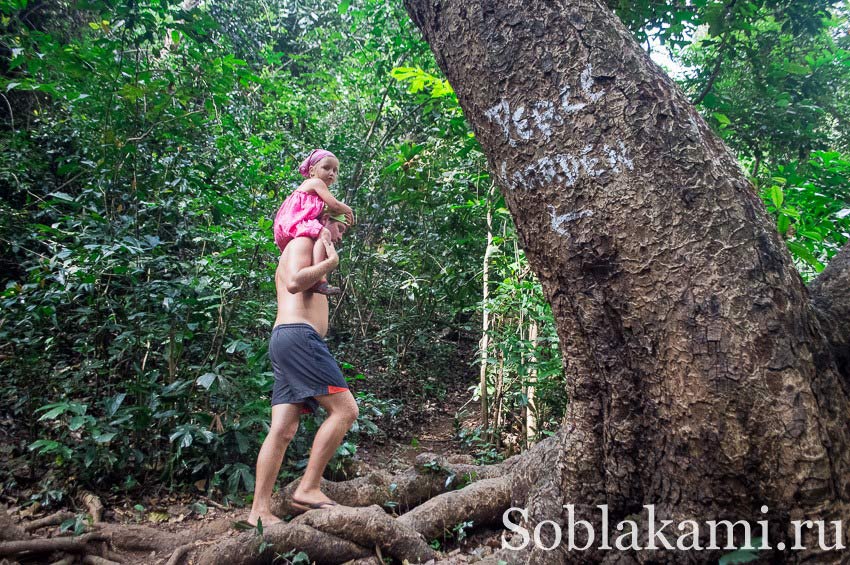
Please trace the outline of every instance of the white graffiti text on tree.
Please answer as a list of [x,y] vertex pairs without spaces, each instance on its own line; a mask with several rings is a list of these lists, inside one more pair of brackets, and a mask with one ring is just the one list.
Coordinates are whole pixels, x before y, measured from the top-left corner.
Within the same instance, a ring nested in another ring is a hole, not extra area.
[[531,190],[555,183],[565,187],[571,187],[582,177],[597,177],[607,172],[620,173],[624,169],[633,170],[633,162],[628,156],[624,143],[620,140],[615,147],[604,144],[601,151],[605,158],[592,157],[594,146],[590,145],[585,146],[578,155],[570,154],[557,154],[553,156],[545,156],[521,169],[508,174],[506,161],[501,163],[500,177],[504,185],[512,190]]
[[547,141],[552,135],[553,128],[564,124],[565,117],[586,107],[588,102],[594,103],[604,96],[605,92],[600,89],[595,89],[591,65],[587,65],[580,77],[580,96],[585,102],[571,102],[571,90],[568,85],[561,91],[557,102],[543,99],[527,105],[520,105],[512,108],[508,100],[503,100],[486,111],[487,118],[498,125],[511,146],[515,146],[519,142],[539,137]]
[[585,210],[558,215],[553,205],[547,205],[551,219],[551,228],[557,233],[563,236],[568,236],[569,234],[568,230],[563,226],[565,224],[578,219],[588,217],[593,215],[592,210]]

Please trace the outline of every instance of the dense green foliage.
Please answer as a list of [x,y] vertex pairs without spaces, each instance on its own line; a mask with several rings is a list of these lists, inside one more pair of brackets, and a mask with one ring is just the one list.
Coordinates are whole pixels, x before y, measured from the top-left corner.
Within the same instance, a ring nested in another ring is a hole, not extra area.
[[850,115],[847,94],[850,81],[850,45],[846,7],[837,7],[830,16],[825,2],[736,2],[693,35],[698,40],[681,50],[681,60],[692,67],[683,82],[722,137],[747,164],[793,254],[800,260],[801,273],[808,279],[818,272],[848,238],[850,220],[844,211],[850,200],[850,180],[846,174],[850,147],[847,126]]
[[[278,252],[270,237],[271,215],[297,181],[293,171],[300,157],[315,145],[332,146],[354,174],[344,186],[362,217],[358,237],[365,244],[345,257],[346,277],[358,283],[336,316],[346,320],[340,331],[352,351],[366,342],[368,366],[377,371],[415,359],[418,351],[408,343],[417,331],[374,332],[402,312],[420,311],[420,319],[401,316],[411,329],[441,318],[432,311],[458,284],[448,279],[444,289],[406,284],[406,273],[429,279],[435,270],[430,255],[458,255],[459,243],[394,253],[404,242],[409,215],[378,196],[397,175],[380,172],[404,149],[390,130],[371,127],[379,119],[404,125],[397,135],[407,134],[420,116],[412,100],[375,113],[382,97],[404,98],[390,72],[403,53],[427,52],[400,23],[402,13],[378,2],[348,11],[333,6],[322,14],[291,14],[282,3],[280,14],[256,14],[256,21],[236,16],[237,6],[186,10],[179,3],[90,3],[83,6],[3,5],[7,54],[3,87],[12,108],[0,158],[0,176],[5,184],[2,228],[4,272],[4,406],[29,436],[15,451],[52,465],[58,476],[73,475],[92,488],[204,480],[231,491],[251,486],[253,458],[267,426],[271,377],[265,344],[274,315],[273,271]],[[376,433],[373,420],[396,408],[363,393],[360,431]],[[275,17],[281,36],[293,39],[286,53],[276,52],[261,33],[267,17]],[[424,191],[418,210],[438,213],[455,198]],[[353,54],[344,44],[356,37],[370,37],[365,49]],[[349,377],[359,376],[360,359],[343,355]],[[444,241],[445,222],[433,222],[432,241]],[[401,275],[394,281],[374,277],[383,270]],[[294,461],[305,454],[304,441],[292,451]],[[242,49],[253,53],[249,61],[236,56]],[[381,309],[373,308],[372,298],[386,301]],[[363,68],[360,74],[340,72],[345,68]],[[353,99],[361,108],[341,102]]]
[[[60,1],[0,0],[0,372],[0,416],[12,440],[1,454],[9,463],[3,489],[27,486],[38,496],[56,496],[70,476],[88,488],[132,491],[144,484],[195,485],[225,493],[240,493],[252,487],[254,457],[267,429],[271,378],[266,345],[275,310],[272,277],[278,253],[271,237],[271,218],[284,197],[298,184],[297,163],[311,148],[325,146],[340,156],[343,177],[333,191],[355,209],[359,226],[343,244],[337,281],[346,292],[332,309],[333,345],[361,405],[361,420],[339,452],[342,459],[354,453],[358,436],[387,432],[424,400],[443,397],[450,380],[464,379],[474,398],[480,398],[474,367],[484,308],[490,313],[486,362],[492,429],[462,432],[484,459],[500,456],[489,443],[518,448],[555,429],[567,410],[557,337],[549,309],[517,243],[515,231],[454,95],[397,1],[343,0],[337,3],[272,2]],[[698,2],[686,4],[628,3],[614,5],[639,38],[664,41],[686,67],[681,84],[748,167],[805,277],[817,272],[849,237],[850,163],[846,123],[850,112],[847,13],[821,2]],[[308,438],[300,435],[289,456],[289,473],[306,454]],[[489,229],[489,298],[482,301],[482,279]],[[527,430],[529,411],[537,425]]]

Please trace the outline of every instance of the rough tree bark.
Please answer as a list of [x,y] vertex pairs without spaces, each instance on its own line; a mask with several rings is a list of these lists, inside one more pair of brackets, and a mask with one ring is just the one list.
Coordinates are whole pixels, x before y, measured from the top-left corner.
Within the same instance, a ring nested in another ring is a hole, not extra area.
[[[770,520],[770,545],[793,544],[789,519],[833,520],[848,516],[848,302],[848,250],[807,290],[761,201],[731,153],[711,131],[675,84],[649,59],[609,9],[598,0],[405,0],[406,7],[432,48],[482,146],[512,214],[529,259],[552,306],[564,354],[571,406],[557,445],[513,480],[513,504],[529,509],[528,529],[545,519],[566,524],[565,504],[576,504],[576,515],[596,525],[598,546],[600,504],[608,504],[610,525],[630,515],[646,521],[645,504],[654,504],[656,519],[707,521],[711,519]],[[503,552],[502,559],[537,563],[587,560],[705,561],[705,552],[569,552],[565,542],[556,551]],[[842,554],[812,550],[813,538],[804,538],[809,551],[773,551],[773,559],[838,561]],[[553,528],[546,527],[543,540],[552,543]]]

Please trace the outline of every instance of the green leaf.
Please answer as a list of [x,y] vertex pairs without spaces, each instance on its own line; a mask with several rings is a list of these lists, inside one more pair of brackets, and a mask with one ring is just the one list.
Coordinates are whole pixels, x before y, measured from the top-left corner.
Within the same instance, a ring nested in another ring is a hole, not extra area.
[[114,416],[118,409],[121,405],[126,396],[126,393],[118,393],[109,400],[107,404],[107,416],[110,417]]
[[823,234],[813,230],[802,230],[798,232],[799,236],[807,238],[816,241],[820,243],[824,242],[824,238]]
[[53,451],[62,446],[60,443],[52,440],[40,439],[31,443],[28,447],[29,451],[39,450],[39,453],[47,453]]
[[714,118],[716,119],[721,126],[726,126],[731,124],[731,122],[729,118],[725,115],[724,114],[715,112],[716,113],[713,113]]
[[104,444],[108,443],[117,435],[116,432],[108,432],[110,433],[105,433],[94,436],[95,441],[99,444]]
[[77,517],[73,517],[65,520],[60,524],[60,531],[65,532],[70,531],[74,527],[77,522]]
[[169,441],[173,443],[178,439],[180,439],[178,446],[179,449],[185,448],[190,446],[193,442],[193,438],[190,432],[185,429],[185,426],[181,426],[178,430],[172,433],[169,438]]
[[71,420],[69,424],[69,431],[75,431],[82,427],[85,421],[85,416],[74,416]]
[[202,516],[206,515],[208,511],[208,506],[201,502],[195,502],[190,506],[190,510],[197,514]]
[[798,75],[807,75],[811,73],[810,67],[793,62],[788,61],[790,62],[786,62],[785,68],[788,73]]
[[719,560],[717,565],[733,565],[747,563],[757,560],[759,557],[755,551],[742,549],[723,555]]
[[196,384],[202,387],[206,390],[210,390],[209,389],[218,377],[215,373],[206,373],[196,379]]
[[237,431],[234,434],[234,438],[236,442],[238,452],[242,454],[247,453],[250,448],[249,442],[247,437],[243,434]]
[[346,13],[350,6],[351,2],[350,0],[342,0],[339,5],[338,8],[338,13],[341,15]]
[[39,421],[50,420],[54,419],[68,410],[66,406],[59,406],[54,408],[53,408],[48,411],[39,418]]
[[799,258],[812,267],[818,272],[823,272],[824,266],[812,253],[809,249],[798,243],[789,241],[787,244],[792,253]]
[[781,187],[774,185],[768,189],[768,193],[769,197],[776,208],[776,209],[780,209],[784,200],[784,196]]

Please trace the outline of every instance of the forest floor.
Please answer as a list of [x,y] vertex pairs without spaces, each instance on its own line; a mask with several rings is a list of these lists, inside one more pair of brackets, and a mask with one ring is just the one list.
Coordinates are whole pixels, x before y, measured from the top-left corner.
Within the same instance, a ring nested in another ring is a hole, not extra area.
[[[247,518],[250,504],[241,507],[222,504],[210,498],[189,493],[170,493],[159,496],[152,495],[141,499],[104,499],[103,521],[101,525],[107,532],[121,532],[122,544],[112,543],[108,550],[104,544],[101,552],[108,560],[119,563],[169,564],[175,548],[192,545],[192,551],[174,563],[198,563],[195,558],[201,551],[198,546],[209,544],[239,527],[239,523]],[[354,459],[353,476],[364,475],[373,469],[395,473],[410,468],[419,454],[435,453],[459,463],[473,463],[472,446],[460,436],[471,437],[477,422],[477,405],[469,402],[469,373],[444,381],[447,390],[442,397],[426,398],[402,412],[389,435],[361,441]],[[465,563],[473,561],[499,544],[499,532],[491,530],[476,532],[468,536],[464,527],[448,533],[442,539],[430,540],[432,546],[445,553],[449,563]],[[13,522],[24,528],[35,520],[55,515],[57,509],[44,510],[37,505],[23,505],[18,501],[6,500],[12,504],[7,511]],[[62,535],[57,523],[31,532],[39,538],[53,538]],[[4,561],[0,554],[0,565],[7,563],[49,563],[43,554],[18,561]],[[80,505],[65,510],[64,519],[87,510]],[[291,555],[275,562],[286,563],[295,557]],[[62,557],[57,552],[54,561]]]

